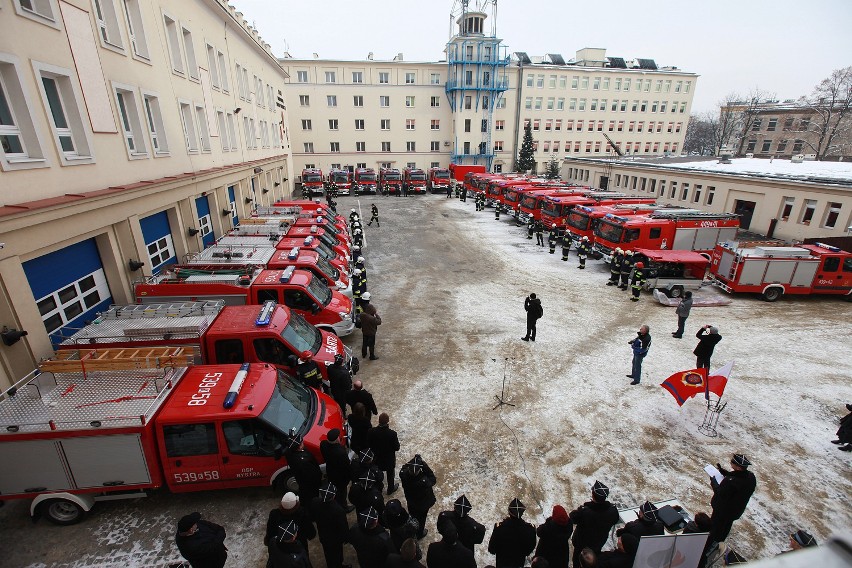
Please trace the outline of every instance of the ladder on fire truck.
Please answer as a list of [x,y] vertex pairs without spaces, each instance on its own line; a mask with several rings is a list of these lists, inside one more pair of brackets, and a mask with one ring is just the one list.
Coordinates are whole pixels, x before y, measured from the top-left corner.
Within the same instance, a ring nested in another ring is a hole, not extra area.
[[659,210],[649,215],[650,218],[659,219],[684,219],[688,220],[697,219],[733,219],[738,218],[738,215],[731,213],[719,213],[705,212],[687,209],[680,210],[674,209],[668,209],[666,210]]
[[56,352],[54,358],[46,360],[40,363],[39,370],[43,372],[78,372],[145,369],[177,367],[186,367],[192,365],[195,359],[194,349],[189,347],[143,347],[139,348],[115,348],[64,350]]
[[613,163],[615,159],[613,153],[619,157],[617,158],[622,158],[623,154],[609,136],[605,132],[600,133],[606,138],[608,145],[612,150],[609,154],[604,170],[605,176],[607,180],[607,187],[601,188],[607,190],[612,182],[612,177]]

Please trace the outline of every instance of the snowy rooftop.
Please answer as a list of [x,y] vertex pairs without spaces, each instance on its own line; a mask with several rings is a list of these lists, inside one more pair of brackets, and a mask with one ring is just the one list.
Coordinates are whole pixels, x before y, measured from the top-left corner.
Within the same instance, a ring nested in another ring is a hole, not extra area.
[[793,163],[788,159],[734,158],[730,164],[720,164],[718,158],[693,158],[686,161],[682,158],[659,158],[637,160],[633,162],[622,160],[618,162],[625,165],[651,166],[660,168],[694,170],[715,173],[726,173],[734,175],[750,175],[778,179],[799,180],[820,183],[837,184],[852,186],[852,162],[833,162],[805,161],[801,163]]

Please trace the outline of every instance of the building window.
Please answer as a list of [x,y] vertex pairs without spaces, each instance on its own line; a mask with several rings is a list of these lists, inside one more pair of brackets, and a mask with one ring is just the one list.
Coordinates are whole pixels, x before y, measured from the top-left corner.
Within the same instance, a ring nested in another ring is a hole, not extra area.
[[219,136],[223,153],[224,152],[230,152],[230,143],[228,135],[226,119],[225,114],[222,110],[217,110],[216,112],[218,128],[219,128]]
[[470,96],[466,96],[464,102],[464,107],[467,111],[472,109],[472,97]]
[[463,147],[463,153],[466,155],[470,155],[471,151],[471,144],[468,140],[468,142],[464,142]]
[[473,56],[473,47],[472,45],[469,45],[465,46],[465,59],[469,61],[472,60]]
[[143,101],[145,117],[145,121],[148,127],[152,147],[155,155],[166,155],[169,151],[168,141],[166,137],[164,124],[158,98],[152,94],[147,94],[143,93]]
[[390,130],[390,119],[381,119],[380,124],[381,131],[382,130]]
[[805,199],[803,211],[800,223],[804,224],[809,225],[813,218],[815,212],[817,200]]
[[[123,49],[118,19],[113,0],[92,0],[95,17],[99,32],[102,42],[112,47]],[[32,0],[23,0],[22,4],[32,3]]]
[[338,119],[329,119],[328,122],[329,126],[329,130],[338,130]]
[[193,43],[192,34],[187,28],[182,27],[182,32],[184,48],[186,52],[187,65],[189,75],[191,79],[198,80],[199,76],[199,72]]
[[299,95],[300,106],[305,107],[309,107],[310,105],[309,95]]
[[833,202],[829,202],[828,204],[824,222],[822,227],[829,228],[835,228],[841,209],[841,203]]
[[327,95],[327,106],[330,107],[336,107],[337,105],[337,100],[336,95]]
[[238,140],[236,132],[235,118],[233,113],[227,113],[228,136],[230,145],[232,151],[238,149]]
[[84,161],[91,161],[91,146],[85,126],[83,115],[80,110],[79,100],[69,72],[55,67],[33,63],[40,78],[41,88],[43,99],[49,111],[50,124],[65,164],[80,163]]
[[139,4],[139,0],[122,0],[124,12],[129,34],[129,38],[134,55],[147,60],[149,59],[149,52],[140,8]]
[[353,96],[353,106],[356,107],[363,107],[364,105],[363,100],[363,96],[358,95],[354,95],[356,96]]
[[414,107],[415,105],[415,97],[413,96],[406,96],[405,101],[405,106],[408,107]]
[[340,143],[338,142],[330,142],[330,152],[335,153],[339,153],[340,151]]
[[415,119],[406,119],[406,123],[405,126],[406,130],[414,130],[415,128]]
[[136,104],[136,100],[133,89],[114,85],[113,87],[121,126],[127,149],[132,159],[144,157],[147,157],[147,151],[144,139],[142,122],[139,110]]
[[227,72],[227,64],[224,55],[221,51],[217,51],[217,58],[219,70],[219,74],[221,83],[221,87],[224,93],[229,93],[230,87]]
[[415,152],[416,150],[416,143],[413,141],[410,141],[406,142],[406,151],[411,152]]
[[766,139],[762,141],[761,152],[764,153],[768,153],[770,150],[771,145],[772,141],[771,139]]
[[797,138],[794,142],[792,150],[793,154],[797,154],[801,153],[802,149],[803,149],[804,141]]
[[751,131],[759,131],[761,128],[762,123],[762,119],[760,118],[755,118],[752,124]]
[[16,64],[13,60],[4,60],[0,54],[0,154],[5,169],[17,169],[39,167],[45,166],[42,152],[29,109],[27,105],[28,99],[18,76]]
[[436,73],[432,73],[430,76],[430,84],[435,85],[439,85],[441,81],[441,77],[440,74]]
[[153,270],[155,270],[166,261],[174,257],[175,253],[171,235],[166,235],[146,245],[150,263]]
[[440,150],[440,142],[438,141],[434,141],[430,142],[430,151],[433,152],[439,152]]
[[536,97],[535,100],[535,110],[541,110],[542,108],[542,97]]
[[312,120],[310,119],[302,119],[301,122],[302,130],[304,131],[308,131],[312,130]]
[[471,132],[471,119],[465,119],[464,124],[464,132],[468,133]]
[[440,120],[438,119],[431,119],[431,127],[430,125],[431,130],[439,130],[440,128]]
[[777,127],[778,119],[776,118],[770,118],[767,125],[767,131],[775,131]]
[[183,61],[183,57],[180,46],[180,35],[178,31],[177,22],[168,16],[164,14],[164,23],[166,32],[167,42],[169,46],[170,58],[173,70],[182,75],[185,73],[185,67]]
[[440,107],[440,96],[432,96],[430,100],[430,105],[431,107],[436,108]]
[[194,123],[193,110],[191,105],[186,102],[180,102],[180,111],[183,130],[185,138],[186,148],[189,153],[196,153],[198,150],[198,141]]
[[332,71],[326,71],[325,74],[325,82],[328,83],[336,83],[336,72]]
[[389,72],[379,72],[379,83],[382,84],[388,84],[389,82]]
[[297,82],[300,83],[307,83],[308,81],[308,72],[306,71],[297,71]]
[[581,87],[579,87],[583,90],[587,90],[589,86],[589,77],[582,77],[581,80]]
[[365,128],[365,123],[364,119],[355,119],[355,130],[364,130]]
[[363,72],[361,71],[353,71],[352,74],[352,83],[356,83],[358,84],[363,83]]
[[204,107],[196,104],[195,109],[196,118],[198,123],[198,129],[202,152],[211,152],[211,145],[209,131],[206,116],[206,112]]
[[390,105],[389,100],[389,96],[380,96],[380,107],[389,107]]
[[686,201],[688,197],[689,188],[689,184],[685,182],[683,185],[681,193],[681,198],[679,198],[683,201]]
[[495,123],[495,130],[497,131],[501,131],[505,130],[505,120],[496,120]]
[[415,84],[415,78],[416,74],[412,72],[408,72],[406,73],[405,74],[405,84]]
[[384,152],[390,152],[391,150],[391,142],[387,141],[388,142],[382,142],[381,145],[381,151]]
[[795,197],[785,197],[782,206],[781,211],[779,215],[782,221],[788,220],[792,212],[794,205],[795,201]]
[[217,90],[220,90],[219,70],[216,59],[216,52],[215,47],[209,44],[206,44],[206,51],[211,82],[212,87]]
[[312,142],[304,142],[303,144],[305,153],[314,153],[314,146]]
[[535,131],[539,131],[540,129],[540,119],[534,119],[533,121],[533,125],[532,130]]
[[782,139],[778,141],[777,149],[775,150],[779,153],[783,153],[786,149],[786,145],[787,147],[788,140],[784,139]]
[[751,153],[755,150],[757,142],[757,140],[753,139],[748,141],[747,145],[746,152]]
[[785,119],[784,128],[785,131],[790,130],[792,130],[794,121],[794,117],[789,117]]

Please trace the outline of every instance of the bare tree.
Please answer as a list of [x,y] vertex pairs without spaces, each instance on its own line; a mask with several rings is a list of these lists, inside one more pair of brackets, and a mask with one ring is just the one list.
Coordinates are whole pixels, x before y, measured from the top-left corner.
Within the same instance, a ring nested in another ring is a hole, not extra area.
[[752,127],[760,111],[762,104],[774,99],[775,95],[767,92],[755,87],[740,104],[740,119],[739,142],[736,155],[742,155],[748,134]]
[[733,91],[723,98],[719,103],[719,115],[716,128],[714,134],[714,150],[717,155],[720,153],[722,148],[733,141],[735,134],[740,131],[743,117],[740,106],[743,97]]
[[701,155],[713,154],[716,150],[716,134],[719,127],[720,119],[717,113],[711,112],[700,114],[695,114],[690,117],[685,134],[684,145],[684,151],[688,153],[697,152]]
[[812,135],[811,139],[804,141],[813,151],[816,155],[817,160],[823,160],[838,147],[832,144],[840,136],[848,143],[851,121],[847,119],[852,113],[852,66],[833,71],[831,75],[819,83],[809,96],[800,99],[800,104],[814,113],[806,128]]

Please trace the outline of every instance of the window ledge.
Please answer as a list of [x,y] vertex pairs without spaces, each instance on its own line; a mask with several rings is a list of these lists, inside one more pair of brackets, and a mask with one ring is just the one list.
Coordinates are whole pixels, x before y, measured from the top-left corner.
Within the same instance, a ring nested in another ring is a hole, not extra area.
[[102,39],[101,38],[101,43],[102,47],[110,51],[112,51],[121,55],[126,55],[124,47],[119,45],[114,44]]
[[149,154],[147,152],[141,153],[143,152],[130,152],[129,156],[131,160],[145,159],[149,158]]
[[64,160],[69,162],[76,161],[83,161],[92,160],[93,158],[92,156],[84,155],[80,155],[76,156],[64,156]]
[[154,157],[156,158],[163,157],[170,157],[170,152],[166,151],[159,151],[154,153]]
[[21,158],[7,158],[7,161],[11,164],[22,164],[41,163],[45,163],[47,159],[41,158],[36,158],[25,157]]

